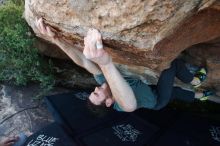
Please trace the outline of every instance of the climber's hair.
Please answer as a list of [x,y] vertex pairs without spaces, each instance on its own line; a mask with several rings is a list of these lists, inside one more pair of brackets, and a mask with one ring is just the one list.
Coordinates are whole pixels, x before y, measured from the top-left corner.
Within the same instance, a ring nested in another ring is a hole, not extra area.
[[87,102],[87,106],[89,110],[90,111],[95,115],[101,117],[99,116],[104,116],[110,109],[111,108],[107,108],[105,105],[105,103],[103,103],[100,105],[94,105],[89,99],[88,97]]

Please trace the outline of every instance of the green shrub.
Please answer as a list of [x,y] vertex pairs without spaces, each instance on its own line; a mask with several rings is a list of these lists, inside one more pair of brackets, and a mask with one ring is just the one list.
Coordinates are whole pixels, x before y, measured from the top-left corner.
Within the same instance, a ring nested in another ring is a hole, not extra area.
[[6,4],[0,6],[0,81],[8,81],[17,85],[26,85],[29,81],[40,82],[42,88],[49,89],[53,86],[54,82],[54,78],[52,74],[52,64],[44,59],[38,53],[38,51],[33,45],[35,38],[31,31],[26,22],[22,17],[23,9],[22,0],[16,2],[16,3],[12,1],[7,2]]

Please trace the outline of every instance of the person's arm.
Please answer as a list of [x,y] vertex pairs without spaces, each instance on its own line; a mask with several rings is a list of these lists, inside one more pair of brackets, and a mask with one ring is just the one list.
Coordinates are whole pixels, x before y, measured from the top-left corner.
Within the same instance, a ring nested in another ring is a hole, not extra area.
[[97,49],[96,44],[98,40],[99,44],[101,41],[101,35],[98,31],[93,29],[94,30],[89,30],[87,36],[84,40],[85,47],[83,52],[86,58],[91,60],[97,64],[98,64],[102,71],[110,87],[113,97],[115,100],[123,110],[127,112],[131,112],[135,110],[137,107],[137,103],[132,89],[128,83],[125,80],[116,68],[112,61],[112,60],[109,54],[102,48]]
[[104,65],[100,65],[100,67],[109,85],[113,96],[116,101],[124,111],[130,112],[134,111],[137,107],[136,99],[133,92],[132,88],[130,86],[125,80],[116,68],[114,64],[112,62],[108,62],[110,63]]
[[81,51],[75,46],[74,46],[70,43],[62,38],[58,38],[58,37],[55,32],[52,31],[50,27],[45,25],[42,18],[39,19],[35,21],[37,22],[35,22],[38,29],[41,33],[41,35],[43,35],[48,38],[52,42],[58,46],[71,58],[73,62],[89,71],[91,73],[95,75],[98,74],[102,73],[101,72],[100,68],[94,63],[87,59],[85,57]]
[[91,73],[95,75],[100,74],[101,74],[101,70],[100,69],[96,64],[85,58],[85,57],[81,51],[79,51],[75,45],[73,48],[73,46],[64,40],[59,40],[55,41],[56,42],[54,43],[58,46],[70,57],[73,62],[89,71]]
[[10,138],[9,138],[2,142],[0,142],[0,146],[11,146],[15,144],[16,142],[17,140],[18,142],[19,137],[12,137]]

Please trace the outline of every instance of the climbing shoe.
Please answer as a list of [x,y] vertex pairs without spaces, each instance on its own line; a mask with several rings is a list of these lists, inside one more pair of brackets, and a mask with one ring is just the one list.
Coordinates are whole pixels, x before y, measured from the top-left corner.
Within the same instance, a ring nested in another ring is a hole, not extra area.
[[209,90],[204,90],[203,92],[203,96],[200,98],[199,99],[200,101],[204,101],[208,100],[208,97],[216,94],[214,93],[216,92]]
[[197,79],[201,82],[195,85],[192,86],[195,88],[199,88],[197,87],[201,86],[202,82],[206,79],[207,75],[207,70],[204,68],[202,68],[198,70],[194,76],[195,78],[199,78]]

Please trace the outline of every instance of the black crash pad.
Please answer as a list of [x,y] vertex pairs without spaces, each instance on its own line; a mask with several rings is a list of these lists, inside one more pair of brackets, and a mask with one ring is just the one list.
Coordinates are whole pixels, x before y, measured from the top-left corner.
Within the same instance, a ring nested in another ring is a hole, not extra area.
[[196,115],[189,114],[183,113],[180,118],[178,118],[176,122],[159,138],[156,145],[159,146],[164,143],[166,143],[170,146],[176,146],[178,143],[178,146],[184,146],[188,145],[199,146],[220,146],[220,123],[219,121],[215,121]]
[[88,109],[86,100],[91,91],[92,90],[78,90],[77,88],[74,92],[50,96],[46,97],[47,104],[55,119],[59,124],[66,128],[71,135],[72,139],[74,139],[78,146],[131,146],[144,146],[142,145],[155,146],[165,145],[174,146],[213,146],[220,146],[220,122],[218,121],[208,119],[200,116],[168,109],[166,109],[159,111],[155,111],[143,109],[137,110],[136,112],[130,113],[118,112],[114,110],[111,110],[101,116],[97,116]]
[[53,123],[43,128],[29,137],[28,138],[23,146],[77,146],[77,145],[73,140],[67,133],[64,129],[57,124],[55,123]]
[[114,110],[109,111],[102,116],[96,115],[88,109],[87,102],[85,99],[85,96],[87,98],[90,92],[86,91],[77,90],[75,92],[46,97],[46,99],[49,109],[52,113],[56,121],[60,123],[60,124],[70,130],[71,135],[72,134],[73,139],[75,139],[78,145],[87,146],[104,146],[102,145],[109,146],[141,146],[146,144],[150,140],[151,140],[154,135],[159,129],[155,125],[151,124],[132,114],[122,112],[118,112]]
[[106,124],[104,123],[99,127],[92,129],[85,133],[79,136],[79,142],[83,144],[83,146],[91,146],[96,145],[96,146],[100,145],[111,146],[140,146],[144,145],[149,142],[158,130],[158,128],[151,124],[138,118],[135,116],[130,115],[125,118],[110,124]]

